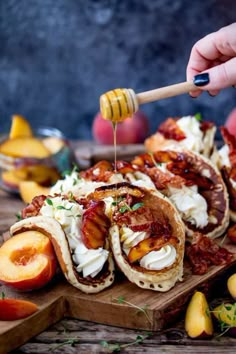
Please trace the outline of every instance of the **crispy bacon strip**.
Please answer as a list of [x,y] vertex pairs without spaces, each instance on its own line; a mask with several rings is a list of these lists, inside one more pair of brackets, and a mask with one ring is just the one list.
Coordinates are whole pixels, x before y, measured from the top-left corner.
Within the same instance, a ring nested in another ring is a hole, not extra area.
[[32,202],[24,208],[21,212],[21,217],[24,219],[33,216],[37,216],[44,202],[47,197],[48,196],[42,195],[41,195],[33,198]]
[[186,136],[185,134],[178,125],[177,122],[178,119],[171,118],[167,118],[159,127],[157,131],[163,135],[167,139],[173,139],[177,141],[180,141],[186,138]]
[[229,146],[229,157],[232,167],[235,167],[236,165],[236,138],[234,135],[230,134],[227,128],[223,126],[219,128],[221,129],[220,130],[225,143]]
[[99,162],[92,167],[84,171],[81,171],[80,174],[81,177],[92,181],[100,181],[107,182],[112,175],[114,174],[114,170],[111,162],[104,160],[103,160]]
[[221,265],[229,263],[232,259],[233,255],[226,249],[220,246],[213,240],[205,236],[200,233],[195,233],[194,240],[192,244],[186,244],[186,255],[192,267],[193,274],[199,274],[197,275],[205,274],[208,270],[211,265]]

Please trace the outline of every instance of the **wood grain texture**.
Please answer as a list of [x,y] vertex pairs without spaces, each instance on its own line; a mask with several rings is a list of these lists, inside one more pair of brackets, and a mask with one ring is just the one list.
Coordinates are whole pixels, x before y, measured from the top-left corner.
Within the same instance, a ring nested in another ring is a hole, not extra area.
[[[177,332],[174,344],[178,343],[178,351],[174,351],[167,337],[158,335],[163,329],[172,325],[183,313],[188,301],[194,290],[203,288],[211,291],[219,279],[224,279],[223,274],[227,271],[236,270],[236,258],[229,266],[212,267],[207,274],[200,276],[192,275],[189,269],[185,267],[184,281],[178,284],[171,290],[166,293],[159,293],[148,290],[141,289],[127,281],[124,277],[118,273],[115,283],[112,287],[98,294],[87,295],[74,288],[65,281],[61,274],[58,274],[54,281],[46,287],[36,292],[25,293],[13,291],[0,285],[0,291],[4,291],[6,296],[30,300],[38,305],[39,311],[26,319],[9,322],[4,321],[0,322],[0,353],[6,353],[21,346],[32,338],[60,320],[64,323],[75,324],[76,328],[71,329],[69,337],[71,338],[79,336],[79,344],[72,347],[69,343],[64,346],[63,341],[66,342],[66,336],[54,336],[56,332],[47,332],[42,342],[25,344],[23,353],[45,353],[50,351],[53,345],[63,344],[60,348],[53,350],[54,352],[77,353],[79,348],[79,353],[108,352],[99,345],[99,340],[103,340],[123,343],[135,341],[137,334],[152,331],[154,336],[145,340],[145,345],[126,347],[125,352],[129,353],[161,352],[166,351],[170,353],[183,351],[182,344],[186,353],[197,352],[188,347],[192,342],[183,335],[183,330]],[[0,191],[0,236],[9,229],[10,225],[16,221],[16,215],[24,205],[19,198]],[[198,341],[198,352],[209,352],[207,342]],[[230,352],[230,341],[224,341],[224,352]],[[86,325],[91,328],[81,332],[78,327]],[[217,346],[216,354],[222,352],[222,346]],[[125,302],[119,303],[120,296],[124,298]],[[64,320],[64,317],[76,320]],[[235,247],[231,246],[233,251],[236,252]],[[84,320],[93,322],[84,322]]]

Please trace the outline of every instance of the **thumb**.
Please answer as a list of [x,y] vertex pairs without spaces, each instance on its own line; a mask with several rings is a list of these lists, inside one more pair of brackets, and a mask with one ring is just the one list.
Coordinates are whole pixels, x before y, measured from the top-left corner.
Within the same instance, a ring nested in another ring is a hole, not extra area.
[[201,88],[203,90],[211,91],[218,90],[235,85],[236,85],[236,57],[235,57],[225,62],[211,68],[206,71],[209,75],[209,83]]

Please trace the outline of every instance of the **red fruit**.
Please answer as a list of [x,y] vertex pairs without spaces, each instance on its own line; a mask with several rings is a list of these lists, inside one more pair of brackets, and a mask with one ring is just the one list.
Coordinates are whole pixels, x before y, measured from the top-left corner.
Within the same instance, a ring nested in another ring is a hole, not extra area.
[[230,113],[227,118],[225,124],[225,126],[232,135],[236,136],[236,108],[234,108]]
[[0,299],[0,320],[4,321],[21,319],[27,317],[31,315],[38,310],[38,309],[37,305],[29,301],[21,300],[19,299],[8,298],[4,299]]
[[[127,118],[122,122],[117,124],[117,128],[116,132],[117,132],[116,138],[117,140],[117,144],[131,144],[142,143],[149,134],[149,122],[147,117],[142,111],[138,111],[131,117]],[[102,117],[100,112],[98,112],[94,119],[92,129],[93,136],[96,141],[101,144],[111,145],[114,143],[113,130],[112,124],[110,121],[106,120]]]
[[229,239],[230,239],[232,243],[236,243],[236,224],[235,224],[229,228],[227,232],[227,235]]

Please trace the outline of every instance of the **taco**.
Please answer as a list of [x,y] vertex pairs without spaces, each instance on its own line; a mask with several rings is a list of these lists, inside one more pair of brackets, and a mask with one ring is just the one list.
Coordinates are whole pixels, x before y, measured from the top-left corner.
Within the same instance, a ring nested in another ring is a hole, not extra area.
[[157,190],[169,198],[176,207],[180,214],[185,224],[186,232],[188,237],[192,238],[197,231],[211,238],[215,238],[222,235],[228,226],[229,222],[229,203],[227,190],[224,182],[217,168],[206,158],[196,153],[186,150],[178,151],[166,150],[147,153],[138,156],[131,161],[132,165],[142,173],[149,177],[154,184]]
[[195,116],[186,116],[179,118],[170,118],[166,119],[163,123],[161,123],[156,133],[146,139],[144,143],[147,150],[152,152],[157,150],[170,149],[176,150],[177,149],[187,149],[196,152],[205,156],[209,158],[213,152],[215,147],[214,143],[214,139],[216,131],[215,123],[201,120],[197,115]]
[[230,212],[230,216],[232,221],[236,222],[236,137],[229,133],[228,129],[222,126],[220,129],[224,142],[223,146],[218,150],[216,152],[214,157],[214,161],[219,169],[221,173],[228,190],[229,196]]
[[59,264],[64,275],[68,282],[83,292],[88,293],[96,293],[101,291],[111,285],[114,280],[114,264],[108,241],[110,221],[104,213],[105,205],[103,201],[95,202],[77,201],[73,199],[69,199],[64,196],[45,196],[35,197],[30,205],[27,206],[22,212],[23,219],[11,226],[10,231],[11,235],[27,230],[38,230],[49,237],[53,245]]
[[87,196],[93,200],[104,200],[106,204],[106,212],[109,216],[111,220],[110,239],[113,255],[117,264],[120,269],[130,281],[142,288],[163,292],[167,291],[173,287],[177,282],[182,280],[183,274],[183,263],[185,239],[184,225],[179,214],[173,204],[158,191],[134,186],[127,182],[99,187],[92,194]]

